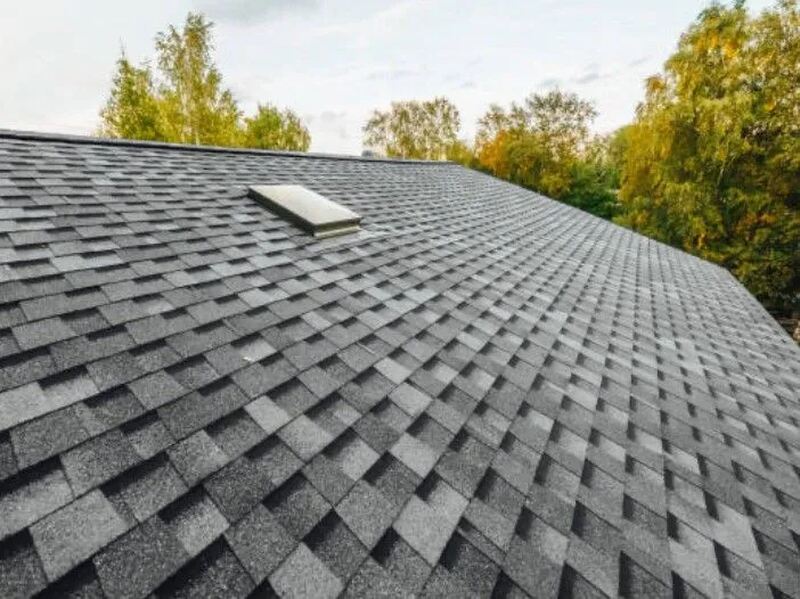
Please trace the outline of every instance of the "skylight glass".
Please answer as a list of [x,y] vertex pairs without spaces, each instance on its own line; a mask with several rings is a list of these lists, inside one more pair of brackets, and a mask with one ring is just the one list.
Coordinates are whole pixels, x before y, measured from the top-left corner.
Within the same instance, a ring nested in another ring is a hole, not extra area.
[[319,194],[300,185],[260,185],[249,187],[250,196],[257,200],[266,207],[317,237],[329,237],[359,231],[361,216],[349,209]]

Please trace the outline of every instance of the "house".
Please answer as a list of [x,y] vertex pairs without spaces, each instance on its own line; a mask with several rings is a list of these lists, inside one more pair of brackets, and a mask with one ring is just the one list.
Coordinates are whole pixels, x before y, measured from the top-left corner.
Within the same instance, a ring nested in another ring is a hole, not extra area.
[[[0,136],[0,595],[218,596],[664,597],[800,597],[800,349],[731,275],[721,268],[516,186],[451,164],[178,146],[5,131]],[[277,212],[272,185],[290,185],[317,209],[317,200],[356,216],[345,230],[297,226],[290,197]]]

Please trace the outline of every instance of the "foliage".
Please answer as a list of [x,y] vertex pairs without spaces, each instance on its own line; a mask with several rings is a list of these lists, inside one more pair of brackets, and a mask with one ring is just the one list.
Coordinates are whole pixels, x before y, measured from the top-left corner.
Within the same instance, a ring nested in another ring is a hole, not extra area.
[[603,138],[603,142],[605,154],[605,162],[610,171],[609,174],[613,190],[619,190],[621,183],[621,177],[630,144],[632,129],[632,125],[626,125],[619,128]]
[[459,146],[458,133],[460,126],[460,118],[458,110],[450,101],[443,97],[437,97],[428,101],[409,101],[393,102],[388,111],[375,110],[364,127],[364,144],[369,148],[390,157],[439,160],[446,159],[449,152],[459,152],[464,149]]
[[602,163],[586,161],[578,161],[572,166],[570,187],[562,198],[563,202],[605,219],[610,219],[617,213],[617,196],[613,189],[609,171]]
[[540,135],[543,142],[554,149],[569,150],[577,147],[588,139],[590,124],[598,114],[590,102],[580,99],[576,94],[557,90],[553,90],[544,94],[530,94],[521,105],[513,102],[508,110],[493,104],[487,113],[480,119],[477,137],[479,144],[503,131],[509,132],[515,135]]
[[159,98],[167,135],[171,140],[182,143],[225,145],[236,145],[240,113],[231,91],[222,87],[222,77],[212,60],[211,32],[212,24],[199,14],[189,14],[181,32],[173,26],[156,36],[156,48],[158,56],[158,66],[164,80],[159,89]]
[[255,116],[244,118],[245,126],[245,137],[244,146],[264,149],[275,148],[292,149],[304,151],[308,149],[311,139],[308,131],[303,125],[299,117],[289,110],[281,111],[273,106],[259,104]]
[[570,174],[570,186],[561,199],[565,202],[602,218],[610,219],[616,214],[618,205],[616,192],[619,182],[619,169],[617,160],[615,143],[619,137],[619,131],[612,135],[595,137],[587,144],[579,159],[573,163]]
[[469,143],[459,139],[446,148],[446,160],[459,164],[468,168],[478,169],[480,166],[473,150]]
[[165,141],[169,142],[298,150],[308,150],[311,137],[297,115],[288,109],[281,111],[269,105],[259,105],[255,116],[244,119],[232,92],[222,86],[222,77],[213,60],[212,23],[202,15],[189,13],[181,31],[172,26],[156,36],[157,76],[147,62],[136,68],[123,53],[118,62],[109,97],[102,111],[100,133],[108,137]]
[[162,122],[151,71],[146,65],[140,68],[133,66],[124,54],[117,60],[117,70],[114,76],[111,93],[106,105],[101,114],[103,122],[100,133],[105,136],[147,140],[165,139],[165,133],[162,129]]
[[480,165],[490,173],[579,207],[606,218],[612,215],[615,203],[613,188],[615,180],[607,172],[610,164],[605,155],[605,140],[590,138],[589,128],[597,113],[591,103],[581,99],[575,94],[555,90],[544,94],[531,94],[522,104],[512,103],[508,110],[494,104],[480,120],[476,141],[477,154]]
[[617,221],[727,267],[769,307],[787,310],[797,301],[800,288],[800,85],[800,14],[796,0],[783,0],[757,17],[750,17],[741,1],[729,8],[714,4],[704,11],[681,38],[676,52],[666,62],[663,73],[647,80],[646,97],[628,134],[620,195],[622,212]]

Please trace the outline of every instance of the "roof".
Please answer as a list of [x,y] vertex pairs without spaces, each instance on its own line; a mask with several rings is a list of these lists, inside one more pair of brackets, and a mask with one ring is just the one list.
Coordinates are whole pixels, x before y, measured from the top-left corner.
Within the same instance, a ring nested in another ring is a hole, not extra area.
[[[7,132],[0,135],[0,597],[81,591],[115,597],[174,596],[408,596],[585,597],[800,596],[800,350],[750,295],[725,270],[561,204],[458,165],[191,148]],[[248,198],[248,185],[301,184],[363,215],[361,232],[324,241],[313,238]]]

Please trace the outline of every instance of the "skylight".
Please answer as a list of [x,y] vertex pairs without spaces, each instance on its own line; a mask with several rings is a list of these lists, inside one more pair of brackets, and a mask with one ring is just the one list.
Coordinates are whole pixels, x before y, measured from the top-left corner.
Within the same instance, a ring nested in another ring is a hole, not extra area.
[[319,194],[299,185],[261,185],[249,187],[250,196],[257,200],[266,207],[319,238],[341,235],[358,231],[360,227],[361,216],[345,207]]

